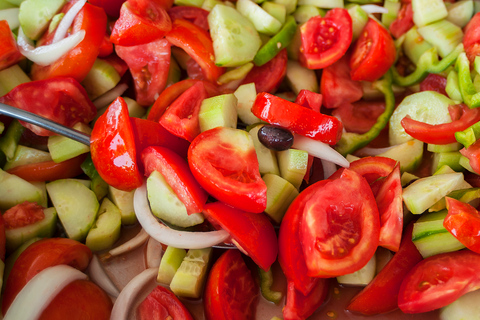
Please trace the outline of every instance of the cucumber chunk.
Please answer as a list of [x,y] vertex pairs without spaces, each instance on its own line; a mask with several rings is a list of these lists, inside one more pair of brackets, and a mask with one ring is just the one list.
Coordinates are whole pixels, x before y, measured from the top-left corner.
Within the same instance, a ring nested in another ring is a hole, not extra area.
[[50,153],[40,150],[20,145],[16,149],[13,158],[5,163],[4,169],[6,170],[22,165],[30,164],[34,163],[38,163],[52,160]]
[[478,319],[480,312],[480,304],[477,302],[480,301],[480,290],[476,290],[465,294],[452,303],[440,309],[440,320],[465,320]]
[[241,121],[247,125],[251,125],[263,121],[257,117],[252,113],[251,109],[257,94],[256,90],[255,83],[251,82],[253,83],[244,84],[238,87],[236,91],[233,93],[237,99],[237,103],[236,107],[238,116]]
[[402,172],[409,172],[413,171],[418,168],[421,163],[423,155],[423,150],[424,142],[414,139],[392,147],[392,148],[378,155],[379,156],[387,157],[395,160],[400,162],[400,168]]
[[412,0],[413,18],[415,25],[420,26],[424,26],[436,21],[446,18],[448,14],[448,12],[443,0]]
[[316,75],[315,71],[302,66],[299,62],[292,60],[288,60],[287,65],[286,75],[285,76],[290,88],[291,88],[296,95],[303,89],[318,93],[319,91],[319,82]]
[[43,199],[43,195],[42,190],[33,184],[15,175],[6,172],[0,169],[0,210],[6,210],[16,205],[25,201],[34,202],[42,205]]
[[57,12],[63,7],[66,2],[65,0],[50,0],[46,1],[42,0],[24,0],[20,6],[19,19],[23,31],[27,37],[33,40],[39,39],[40,37],[47,28],[50,21]]
[[187,253],[186,249],[177,248],[170,246],[168,246],[163,255],[162,259],[161,259],[157,276],[157,281],[162,284],[169,285]]
[[262,176],[269,173],[279,175],[280,173],[278,165],[276,153],[272,150],[263,145],[259,140],[258,136],[258,132],[264,125],[258,125],[250,129],[249,133],[252,138],[256,153],[259,165],[259,171]]
[[125,191],[117,189],[111,186],[109,186],[108,192],[108,196],[111,201],[117,206],[121,213],[122,221],[122,225],[128,225],[135,224],[137,221],[134,209],[134,191]]
[[233,67],[242,65],[252,60],[260,47],[262,43],[259,34],[251,22],[239,12],[233,8],[223,5],[216,5],[208,15],[208,21],[210,28],[210,34],[212,38],[215,55],[215,62],[218,66]]
[[[64,136],[58,135],[53,135],[48,138],[48,149],[54,162],[58,163],[75,157],[90,151],[90,147],[84,144]],[[73,126],[73,129],[88,134],[90,134],[92,130],[89,126],[83,123],[79,122]]]
[[274,174],[265,174],[262,178],[267,186],[267,204],[265,212],[269,217],[277,223],[280,224],[289,206],[299,193],[298,191],[291,183],[279,176]]
[[256,30],[261,33],[268,35],[275,35],[280,29],[282,25],[281,22],[268,13],[257,4],[250,0],[238,0],[236,4],[236,8],[239,12],[250,20],[253,24]]
[[89,231],[87,235],[85,243],[91,250],[96,252],[112,248],[115,243],[120,237],[121,225],[121,215],[119,210],[108,198],[104,198],[98,212],[98,217],[95,223]]
[[237,97],[232,93],[215,96],[205,99],[202,101],[198,116],[199,118],[200,131],[203,132],[220,126],[222,127],[237,128]]
[[472,0],[465,0],[454,3],[448,4],[447,7],[448,15],[446,19],[451,22],[462,28],[466,26],[466,25],[474,14],[474,5]]
[[443,58],[449,54],[462,42],[463,36],[463,32],[461,28],[451,22],[447,20],[441,20],[431,24],[418,28],[418,33],[428,42],[432,45],[437,48],[438,54]]
[[280,173],[281,177],[288,181],[298,190],[302,183],[304,177],[307,171],[308,163],[308,154],[306,151],[295,149],[287,149],[289,150],[281,151],[277,152],[277,157],[279,165]]
[[375,275],[376,271],[376,255],[373,256],[364,267],[352,273],[337,277],[338,283],[346,285],[365,286],[372,281]]
[[199,298],[203,292],[203,288],[206,278],[208,266],[213,252],[212,248],[206,248],[202,249],[190,249],[181,264],[174,276],[170,284],[170,288],[176,295],[184,297],[195,298]]

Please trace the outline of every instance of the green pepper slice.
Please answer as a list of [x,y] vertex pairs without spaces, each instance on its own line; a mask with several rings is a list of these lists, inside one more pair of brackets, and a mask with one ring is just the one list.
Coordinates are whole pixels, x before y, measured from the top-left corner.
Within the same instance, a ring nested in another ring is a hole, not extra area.
[[480,107],[480,93],[478,93],[473,84],[471,77],[470,68],[470,64],[465,52],[462,52],[458,57],[456,61],[455,67],[458,74],[458,83],[461,95],[465,104],[471,108],[475,108]]

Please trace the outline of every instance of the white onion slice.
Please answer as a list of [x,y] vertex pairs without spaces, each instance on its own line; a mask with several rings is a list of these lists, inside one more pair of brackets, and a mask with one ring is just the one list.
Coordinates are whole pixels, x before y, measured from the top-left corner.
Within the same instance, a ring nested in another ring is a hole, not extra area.
[[85,38],[85,30],[81,30],[66,38],[51,44],[34,48],[30,40],[26,37],[21,28],[19,28],[18,31],[17,43],[20,51],[26,58],[40,65],[44,66],[49,65],[56,61],[80,43]]
[[337,169],[336,165],[332,162],[322,159],[321,160],[323,170],[324,178],[324,179],[328,179],[333,173],[337,171]]
[[151,237],[168,246],[172,246],[177,248],[190,249],[199,249],[213,246],[221,243],[229,237],[229,233],[224,230],[205,232],[191,232],[174,230],[162,224],[156,219],[151,211],[148,201],[147,196],[146,184],[144,182],[143,185],[136,189],[134,197],[134,206],[136,215],[139,222],[145,230]]
[[382,148],[377,148],[365,147],[360,149],[355,152],[355,156],[356,155],[360,157],[371,156],[376,156],[386,152],[390,150],[394,146],[391,146]]
[[124,83],[123,83],[116,86],[99,97],[94,100],[93,103],[96,107],[98,109],[104,108],[106,107],[118,97],[122,95],[127,89],[128,85]]
[[90,276],[90,279],[105,291],[109,295],[113,297],[117,297],[119,295],[119,291],[105,271],[98,258],[97,255],[93,255],[93,257],[88,267],[87,272]]
[[116,256],[129,252],[139,247],[145,243],[148,240],[149,236],[147,232],[146,233],[144,229],[141,229],[137,235],[126,242],[108,251],[109,252],[105,255],[107,259]]
[[86,0],[80,0],[75,3],[63,17],[59,24],[58,24],[52,43],[55,43],[65,38],[66,35],[76,16],[81,9],[82,9],[86,2]]
[[146,284],[151,281],[157,276],[158,270],[157,268],[150,268],[145,270],[136,276],[131,280],[128,283],[120,293],[118,297],[115,302],[112,310],[110,319],[120,320],[127,319],[133,303],[135,300],[139,292],[143,290]]
[[151,236],[148,240],[146,247],[145,257],[146,263],[147,268],[158,268],[160,264],[162,256],[163,250],[162,244],[153,238]]
[[18,294],[9,308],[3,320],[30,319],[38,319],[43,311],[62,289],[70,283],[76,280],[87,279],[87,275],[76,269],[67,265],[57,265],[45,269],[33,277],[23,288]]
[[368,5],[362,5],[360,6],[365,12],[369,14],[373,14],[377,13],[386,14],[388,13],[388,9],[384,7],[377,5],[370,4]]
[[306,151],[312,156],[332,162],[338,165],[343,167],[348,168],[350,164],[343,156],[327,144],[301,135],[296,134],[294,138],[293,148]]

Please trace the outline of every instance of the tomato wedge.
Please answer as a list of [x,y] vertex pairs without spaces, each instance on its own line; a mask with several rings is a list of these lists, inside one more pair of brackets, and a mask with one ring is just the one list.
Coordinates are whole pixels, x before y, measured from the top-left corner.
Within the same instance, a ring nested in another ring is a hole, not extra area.
[[348,49],[352,40],[352,20],[347,10],[340,8],[335,8],[328,11],[325,17],[317,16],[312,17],[300,27],[301,39],[301,44],[299,57],[299,61],[306,67],[310,69],[320,69],[329,66],[342,57]]
[[440,93],[446,96],[449,96],[446,92],[447,79],[444,77],[438,74],[430,74],[419,84],[420,90],[421,91],[435,91]]
[[98,118],[92,131],[91,138],[91,154],[93,162],[99,174],[108,184],[118,189],[126,191],[130,191],[142,185],[143,179],[138,167],[136,160],[136,155],[135,140],[132,129],[126,103],[120,96],[110,105],[103,115]]
[[204,297],[203,299],[204,303],[205,315],[207,320],[223,320],[240,319],[251,320],[255,319],[255,311],[259,294],[259,288],[238,250],[226,250],[220,257],[213,266],[207,279]]
[[385,74],[395,61],[396,51],[394,42],[388,30],[375,20],[370,17],[359,38],[355,43],[350,61],[351,73],[351,79],[358,81],[375,81]]
[[82,271],[86,269],[92,257],[92,252],[87,246],[77,241],[65,238],[51,238],[40,240],[32,244],[24,250],[15,262],[13,267],[6,281],[5,287],[2,298],[2,313],[5,314],[16,296],[31,278],[32,278],[41,271],[48,267],[62,264],[66,264],[76,268]]
[[33,202],[25,201],[9,209],[3,213],[3,219],[5,223],[5,229],[13,229],[23,227],[44,219],[45,216],[43,211],[43,207]]
[[469,60],[471,64],[473,64],[476,56],[480,54],[480,14],[476,13],[470,20],[464,29],[463,46],[464,44],[465,51]]
[[346,103],[333,110],[332,115],[337,117],[341,120],[344,127],[347,132],[352,132],[362,134],[368,132],[377,121],[378,117],[385,111],[385,102],[383,101],[360,100],[353,103]]
[[468,248],[476,253],[480,253],[480,236],[478,232],[480,225],[480,213],[471,205],[449,197],[445,197],[448,213],[444,220],[443,226],[462,243]]
[[204,206],[204,213],[209,220],[213,220],[215,225],[219,225],[224,229],[229,232],[231,236],[238,244],[241,249],[248,254],[256,264],[264,270],[268,271],[273,263],[276,259],[278,250],[278,246],[276,234],[272,224],[266,215],[262,213],[251,213],[236,209],[220,202],[209,203]]
[[175,319],[194,320],[187,308],[183,304],[175,295],[173,292],[159,285],[155,287],[141,303],[138,307],[137,310],[138,319],[142,320],[163,319]]
[[16,40],[13,34],[10,29],[8,22],[5,20],[0,20],[0,43],[2,43],[2,47],[0,49],[0,71],[15,64],[24,58],[17,47]]
[[468,158],[470,166],[471,166],[474,171],[478,174],[480,174],[480,140],[478,140],[473,144],[468,147],[469,148],[464,148],[460,150],[460,153],[467,158]]
[[411,3],[403,3],[399,11],[397,16],[394,21],[390,24],[389,29],[390,33],[397,39],[404,34],[414,26],[413,17],[413,11]]
[[322,305],[326,298],[328,293],[328,279],[318,279],[311,291],[306,295],[296,289],[293,282],[288,282],[287,287],[287,292],[286,303],[283,312],[284,320],[306,319],[310,316]]
[[205,131],[197,136],[190,145],[188,153],[188,162],[193,174],[202,187],[215,198],[232,206],[245,211],[259,213],[264,211],[266,207],[266,186],[260,175],[258,162],[253,142],[247,132],[242,130],[223,127],[219,127]]
[[306,261],[309,276],[322,277],[332,277],[351,273],[360,269],[369,261],[374,254],[378,244],[380,223],[378,211],[373,194],[366,180],[360,174],[345,168],[339,178],[331,181],[316,192],[314,196],[306,203],[300,227],[300,237]]
[[175,6],[169,9],[168,13],[172,21],[174,21],[177,19],[184,19],[198,26],[207,31],[210,29],[208,23],[207,18],[209,11],[197,7],[191,6],[183,6]]

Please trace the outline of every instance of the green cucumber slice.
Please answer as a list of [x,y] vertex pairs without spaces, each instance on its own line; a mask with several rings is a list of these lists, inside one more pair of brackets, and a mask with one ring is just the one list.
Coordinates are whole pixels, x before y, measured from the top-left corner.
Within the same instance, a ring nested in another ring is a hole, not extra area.
[[447,20],[441,20],[418,28],[418,33],[428,42],[436,48],[439,55],[443,58],[455,50],[456,47],[462,42],[463,36],[463,32],[461,28],[451,22]]
[[212,255],[213,249],[211,248],[206,248],[202,249],[190,249],[187,253],[180,266],[174,276],[170,284],[170,288],[176,295],[184,297],[195,298],[199,298],[203,292],[203,288],[206,278],[208,266]]
[[237,128],[237,98],[233,93],[229,93],[208,98],[202,101],[198,117],[199,117],[199,121],[200,131],[203,132],[220,126],[222,127]]
[[288,208],[295,198],[298,196],[299,192],[291,183],[279,176],[274,174],[266,174],[262,177],[267,187],[267,204],[265,212],[269,217],[277,223],[280,224]]
[[446,18],[448,14],[446,7],[443,0],[412,0],[413,18],[415,25],[421,27],[442,19]]
[[0,210],[6,210],[16,205],[25,201],[36,202],[41,205],[43,201],[43,193],[41,189],[33,184],[15,175],[6,172],[0,169]]
[[251,137],[253,141],[259,165],[259,171],[261,175],[264,175],[270,173],[275,175],[279,175],[280,173],[277,161],[277,157],[275,151],[272,150],[264,146],[259,140],[258,136],[258,132],[263,125],[262,124],[253,127],[248,132]]
[[157,282],[167,285],[169,285],[187,253],[186,249],[177,248],[170,246],[168,246],[164,253],[160,262],[159,268],[157,276]]
[[121,225],[121,215],[119,210],[108,198],[104,198],[98,212],[98,217],[91,229],[88,232],[85,243],[92,251],[96,252],[112,248],[115,243],[120,237]]
[[65,0],[50,0],[46,1],[42,0],[24,0],[20,6],[19,18],[20,24],[25,35],[32,40],[38,40],[40,37],[47,28],[50,21],[57,12],[63,7],[66,2]]
[[257,4],[250,0],[238,0],[236,4],[236,8],[239,12],[250,20],[254,26],[257,31],[263,34],[272,36],[278,33],[282,26],[281,22],[268,13]]

